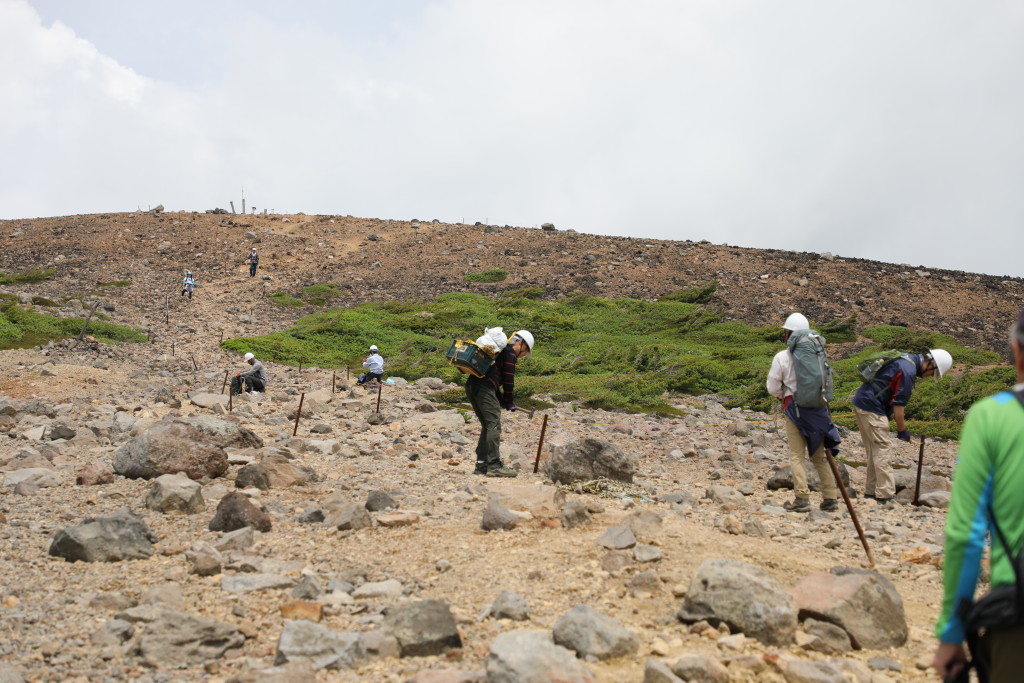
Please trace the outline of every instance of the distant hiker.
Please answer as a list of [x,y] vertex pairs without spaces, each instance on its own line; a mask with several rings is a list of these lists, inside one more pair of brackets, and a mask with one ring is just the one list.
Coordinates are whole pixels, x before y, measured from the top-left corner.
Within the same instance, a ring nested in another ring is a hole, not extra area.
[[[798,387],[799,375],[795,355],[804,351],[797,345],[803,343],[813,346],[811,353],[817,353],[820,339],[820,353],[824,355],[824,338],[810,328],[807,318],[799,313],[792,313],[783,324],[783,337],[788,347],[775,355],[767,379],[767,391],[782,402],[786,418],[784,422],[790,451],[790,463],[795,496],[793,501],[783,504],[786,511],[807,512],[811,508],[805,463],[809,454],[820,481],[823,500],[819,507],[824,511],[835,511],[838,507],[838,492],[834,477],[823,450],[828,447],[834,455],[840,439],[825,400],[814,400],[814,393],[800,406]],[[809,384],[831,384],[831,377],[818,377],[812,372],[803,376]]]
[[[998,393],[973,404],[963,425],[945,528],[944,572],[944,596],[935,632],[940,642],[934,654],[933,665],[945,680],[968,680],[954,677],[965,664],[964,640],[968,642],[981,681],[984,670],[990,682],[1021,681],[1024,651],[1020,646],[1024,633],[1024,620],[1017,597],[1022,577],[1015,575],[1015,560],[1011,554],[1020,552],[1024,529],[1024,359],[1024,313],[1022,309],[1009,335],[1017,384],[1011,390]],[[987,535],[991,541],[989,594],[974,603],[975,609],[961,611],[972,600],[981,571]]]
[[252,367],[245,372],[236,374],[232,381],[231,389],[232,393],[237,395],[243,391],[248,392],[265,392],[267,379],[265,368],[261,361],[257,360],[252,353],[246,353],[242,359]]
[[952,367],[952,356],[944,349],[933,349],[924,354],[905,354],[887,361],[873,374],[873,378],[860,386],[853,399],[854,412],[866,454],[867,469],[865,487],[865,497],[883,504],[888,503],[895,495],[895,482],[892,470],[889,419],[895,418],[898,439],[909,442],[911,437],[905,423],[905,407],[910,398],[917,377],[942,376]]
[[468,376],[465,393],[481,425],[481,431],[476,450],[476,463],[474,473],[494,477],[516,477],[518,472],[505,466],[500,459],[501,408],[513,411],[517,410],[514,398],[514,383],[517,359],[530,355],[534,342],[533,334],[525,330],[519,330],[511,337],[503,350],[499,352],[493,364],[483,377]]
[[374,380],[378,383],[382,381],[384,361],[379,353],[376,345],[369,346],[369,355],[362,363],[362,367],[367,369],[368,371],[360,376],[357,381],[358,384],[364,384]]
[[187,293],[190,301],[192,298],[193,291],[196,285],[195,280],[191,271],[187,270],[184,278],[182,282],[183,287],[180,295],[183,296]]
[[247,259],[247,261],[249,264],[249,268],[250,276],[253,277],[255,276],[257,268],[259,261],[259,256],[256,247],[252,247]]

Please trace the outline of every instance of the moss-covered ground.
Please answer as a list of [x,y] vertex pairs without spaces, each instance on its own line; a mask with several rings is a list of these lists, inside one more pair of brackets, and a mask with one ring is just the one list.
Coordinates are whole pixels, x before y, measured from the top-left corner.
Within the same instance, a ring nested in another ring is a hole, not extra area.
[[[60,339],[78,335],[81,331],[84,318],[58,318],[37,312],[31,309],[24,309],[11,301],[0,306],[0,349],[32,346],[53,339]],[[103,343],[146,342],[146,334],[132,328],[103,321],[91,320],[88,328],[87,333]]]

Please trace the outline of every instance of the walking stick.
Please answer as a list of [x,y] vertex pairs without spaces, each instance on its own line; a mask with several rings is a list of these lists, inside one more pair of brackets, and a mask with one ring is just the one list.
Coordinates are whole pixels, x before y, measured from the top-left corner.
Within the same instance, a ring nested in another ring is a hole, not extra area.
[[843,482],[836,464],[828,448],[825,448],[825,454],[837,484],[848,510],[868,559],[869,565],[873,568],[875,565],[871,551],[850,499],[846,488]]
[[548,415],[545,413],[536,456],[533,471],[533,473],[538,473],[539,462],[544,441],[545,434],[548,421]]
[[917,467],[915,489],[912,504],[916,506],[920,506],[919,497],[922,473],[925,440],[925,436],[923,434],[921,437]]

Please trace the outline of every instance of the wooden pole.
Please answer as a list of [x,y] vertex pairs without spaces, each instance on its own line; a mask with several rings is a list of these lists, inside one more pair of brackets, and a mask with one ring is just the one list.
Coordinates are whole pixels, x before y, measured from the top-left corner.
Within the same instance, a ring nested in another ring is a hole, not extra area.
[[299,423],[301,416],[304,399],[304,391],[300,396],[300,400],[298,408],[296,415],[295,424],[293,430],[293,437],[297,435],[297,431]]
[[80,341],[83,339],[86,333],[90,320],[94,313],[99,303],[98,297],[94,302],[91,308],[84,321],[82,329],[77,339]]
[[869,565],[873,568],[875,565],[871,551],[868,543],[858,519],[844,483],[843,482],[834,459],[826,447],[825,454],[837,484],[848,510],[868,559]]
[[337,392],[336,391],[336,382],[337,378],[336,375],[337,375],[336,371],[332,371],[332,394]]
[[382,390],[383,385],[382,383],[378,385],[378,394],[376,406],[376,412],[380,414],[380,406]]
[[302,359],[300,358],[298,362],[298,371],[300,375],[302,371]]
[[229,375],[229,371],[227,370],[225,371],[224,380],[222,386],[222,395],[224,394],[226,389]]
[[912,504],[916,506],[920,506],[919,497],[922,473],[925,440],[925,436],[923,434],[921,437],[917,467],[915,489]]
[[220,330],[220,334],[219,343],[222,343],[223,341],[223,337],[224,333],[223,332],[223,328]]
[[346,366],[346,379],[347,381],[350,380],[350,371],[348,366]]
[[545,414],[543,419],[542,428],[535,460],[533,471],[536,474],[539,468],[539,462],[545,437],[547,422],[548,424],[548,414]]

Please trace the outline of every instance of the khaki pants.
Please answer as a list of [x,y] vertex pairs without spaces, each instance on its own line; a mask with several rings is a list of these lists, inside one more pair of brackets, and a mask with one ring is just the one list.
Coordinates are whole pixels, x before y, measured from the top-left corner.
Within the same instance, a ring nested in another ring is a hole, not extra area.
[[865,494],[881,498],[891,498],[896,494],[891,462],[892,450],[888,416],[864,411],[854,406],[854,412],[866,454],[867,469],[865,487]]
[[[786,418],[785,423],[787,436],[790,452],[790,463],[794,487],[795,498],[810,499],[810,493],[807,481],[806,463],[808,455],[807,441],[790,419]],[[824,455],[824,447],[822,443],[811,457],[811,461],[819,477],[822,494],[825,499],[837,499],[838,491],[833,474]]]

